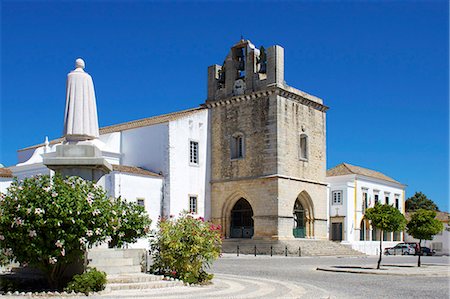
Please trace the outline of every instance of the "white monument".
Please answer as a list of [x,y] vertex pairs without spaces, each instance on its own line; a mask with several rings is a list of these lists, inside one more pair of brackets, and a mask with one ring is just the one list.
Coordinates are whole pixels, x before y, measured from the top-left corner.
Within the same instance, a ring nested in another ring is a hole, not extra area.
[[66,104],[64,124],[64,136],[67,142],[73,141],[88,140],[98,138],[99,134],[97,114],[95,92],[92,77],[84,71],[85,65],[84,61],[80,57],[76,61],[76,69],[72,71],[68,74],[66,92]]
[[96,181],[104,175],[112,170],[112,167],[102,156],[101,150],[96,146],[101,143],[97,138],[99,137],[98,120],[94,87],[92,77],[84,71],[85,65],[83,60],[80,58],[76,60],[76,69],[72,71],[68,74],[66,90],[66,104],[63,136],[65,140],[62,144],[57,146],[56,152],[44,155],[44,163],[47,167],[60,173],[64,176],[79,176],[88,180]]

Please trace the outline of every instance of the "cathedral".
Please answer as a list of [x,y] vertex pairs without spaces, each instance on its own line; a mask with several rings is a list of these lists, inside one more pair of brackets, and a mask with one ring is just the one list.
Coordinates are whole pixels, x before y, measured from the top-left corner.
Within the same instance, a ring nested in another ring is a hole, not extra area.
[[[88,158],[72,157],[84,166],[82,177],[94,180],[106,189],[109,195],[134,201],[146,208],[155,226],[158,217],[168,217],[186,211],[221,225],[225,238],[263,240],[328,239],[328,189],[326,181],[326,112],[328,108],[321,99],[286,84],[284,77],[284,50],[281,46],[256,47],[248,40],[241,40],[231,47],[222,65],[211,65],[207,72],[208,88],[206,101],[200,107],[99,128],[92,127],[92,132],[83,141],[73,132],[60,138],[18,150],[18,165],[0,169],[0,185],[2,193],[12,177],[22,178],[38,174],[50,174],[61,169],[61,163],[68,163],[66,155],[75,153],[72,142],[83,142],[84,154],[90,153]],[[74,72],[84,72],[84,63],[77,61],[77,68]]]

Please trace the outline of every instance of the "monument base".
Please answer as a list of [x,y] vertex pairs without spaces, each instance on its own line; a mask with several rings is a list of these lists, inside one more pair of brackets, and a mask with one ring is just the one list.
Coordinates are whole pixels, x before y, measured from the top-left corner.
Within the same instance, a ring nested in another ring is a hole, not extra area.
[[112,165],[103,158],[100,150],[95,145],[89,144],[61,144],[56,147],[56,152],[49,155],[44,156],[43,162],[47,167],[64,176],[78,176],[86,180],[96,182],[104,175],[112,171]]

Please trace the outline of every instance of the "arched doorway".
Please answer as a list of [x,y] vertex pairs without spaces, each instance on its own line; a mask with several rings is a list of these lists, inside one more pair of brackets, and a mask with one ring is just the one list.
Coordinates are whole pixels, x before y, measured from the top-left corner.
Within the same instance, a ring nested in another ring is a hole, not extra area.
[[297,199],[294,206],[293,216],[294,218],[294,223],[293,234],[295,238],[304,238],[306,235],[306,222],[305,211],[303,207],[300,202]]
[[360,223],[360,241],[366,241],[370,240],[370,224],[366,219],[362,219]]
[[299,238],[314,237],[314,223],[313,206],[312,201],[307,192],[304,191],[300,193],[295,202],[293,210],[293,217],[294,221],[293,234],[295,238]]
[[253,236],[254,230],[253,211],[248,201],[241,197],[236,203],[231,211],[231,221],[230,238],[250,238]]

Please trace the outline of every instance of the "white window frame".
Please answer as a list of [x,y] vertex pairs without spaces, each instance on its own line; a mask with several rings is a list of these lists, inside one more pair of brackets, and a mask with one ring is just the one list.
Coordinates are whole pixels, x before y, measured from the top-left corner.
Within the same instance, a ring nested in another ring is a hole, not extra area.
[[391,204],[390,201],[390,194],[389,192],[385,192],[384,195],[384,203],[387,204]]
[[198,195],[189,195],[189,213],[194,214],[198,214]]
[[374,191],[374,207],[377,203],[381,203],[380,202],[379,192],[378,191]]
[[394,197],[394,203],[395,207],[399,210],[401,209],[400,199],[400,195],[399,194],[395,194]]
[[[299,160],[304,161],[308,161],[309,159],[309,138],[307,134],[303,133],[302,132],[299,136],[299,147],[298,145],[299,151]],[[302,140],[305,140],[304,147],[304,149],[302,145]]]
[[[145,198],[139,197],[137,198],[136,199],[136,204],[145,208]],[[139,203],[142,202],[142,204]]]
[[[341,190],[336,190],[332,191],[332,205],[343,205],[343,191]],[[338,197],[338,199],[335,198]]]
[[[196,140],[189,140],[189,164],[193,166],[198,166],[199,164],[199,142]],[[195,145],[195,150],[193,149],[193,145]]]

